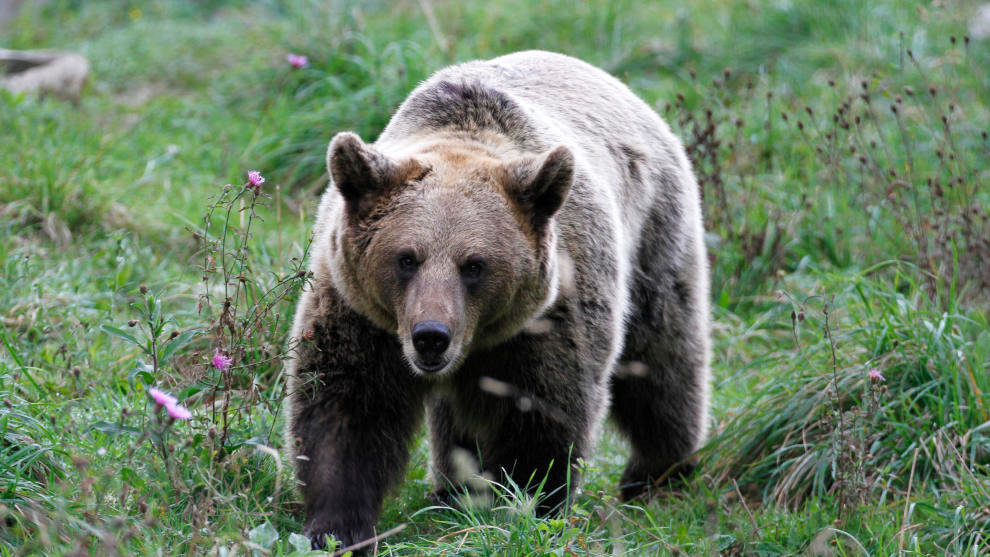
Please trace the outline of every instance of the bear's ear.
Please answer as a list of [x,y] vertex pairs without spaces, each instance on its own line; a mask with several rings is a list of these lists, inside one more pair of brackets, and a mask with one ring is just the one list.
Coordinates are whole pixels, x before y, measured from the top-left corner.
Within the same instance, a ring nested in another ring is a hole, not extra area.
[[570,149],[563,145],[559,145],[543,155],[525,158],[509,163],[509,183],[507,189],[523,211],[527,212],[536,230],[541,230],[563,204],[572,185],[574,173],[574,159]]
[[375,200],[389,189],[401,182],[412,169],[407,167],[414,165],[414,161],[408,161],[408,164],[400,164],[390,159],[372,146],[365,144],[356,134],[349,132],[341,132],[334,137],[329,146],[327,156],[327,166],[334,185],[345,199],[352,214],[359,216],[366,214],[374,204]]

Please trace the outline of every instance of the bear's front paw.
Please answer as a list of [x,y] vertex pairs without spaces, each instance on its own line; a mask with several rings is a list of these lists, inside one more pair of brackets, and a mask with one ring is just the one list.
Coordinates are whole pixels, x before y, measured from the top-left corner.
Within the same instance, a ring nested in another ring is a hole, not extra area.
[[[373,526],[369,524],[357,524],[351,521],[336,521],[321,517],[313,517],[307,523],[303,530],[302,534],[311,540],[313,549],[325,549],[328,535],[339,541],[337,549],[342,549],[373,538],[375,534]],[[372,549],[373,543],[358,550],[358,553]]]

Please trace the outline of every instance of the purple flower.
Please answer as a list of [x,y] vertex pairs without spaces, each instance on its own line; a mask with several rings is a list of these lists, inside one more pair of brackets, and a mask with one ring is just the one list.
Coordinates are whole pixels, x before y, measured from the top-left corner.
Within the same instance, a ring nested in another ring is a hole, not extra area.
[[230,366],[232,362],[232,358],[225,355],[221,352],[219,348],[216,348],[212,361],[212,365],[217,369],[221,371],[226,370]]
[[166,408],[169,414],[173,419],[182,420],[187,420],[192,417],[192,413],[186,408],[176,403],[172,405],[166,406]]
[[153,387],[148,389],[149,394],[159,406],[169,407],[177,404],[177,399],[158,389]]
[[308,65],[308,59],[305,55],[301,55],[290,53],[285,57],[288,63],[295,68],[302,68]]
[[265,178],[257,170],[253,170],[248,172],[248,180],[251,185],[257,188],[261,186],[265,182]]
[[868,373],[870,379],[874,382],[884,382],[885,380],[884,376],[883,376],[878,368],[871,368]]
[[165,407],[168,413],[173,419],[186,420],[190,419],[192,415],[188,409],[178,404],[178,402],[176,398],[158,389],[152,387],[148,389],[149,395],[153,398],[157,405]]

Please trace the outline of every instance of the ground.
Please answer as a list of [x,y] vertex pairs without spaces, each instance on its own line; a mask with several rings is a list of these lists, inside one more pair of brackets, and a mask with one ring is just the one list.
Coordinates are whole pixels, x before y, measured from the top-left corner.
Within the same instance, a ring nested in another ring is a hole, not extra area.
[[[26,3],[0,36],[0,48],[67,48],[89,57],[93,74],[78,103],[0,94],[0,492],[0,555],[43,553],[246,553],[301,554],[299,499],[281,437],[283,384],[279,358],[304,270],[312,213],[325,182],[324,151],[334,132],[349,129],[373,139],[406,94],[432,71],[451,63],[529,48],[561,51],[595,63],[623,79],[669,121],[688,146],[703,188],[713,275],[713,439],[701,452],[699,473],[686,485],[646,503],[620,504],[615,496],[626,448],[610,426],[587,466],[583,495],[560,517],[540,520],[515,486],[503,486],[495,510],[462,512],[430,506],[426,441],[417,442],[405,484],[386,504],[378,551],[396,554],[711,554],[955,554],[987,552],[990,544],[990,326],[988,320],[990,165],[990,42],[965,36],[977,2],[634,2],[572,3],[346,2],[85,2]],[[152,385],[176,397],[193,418],[174,420],[146,394]],[[289,52],[309,57],[304,68],[287,63]],[[266,178],[257,187],[247,180],[252,169]]]

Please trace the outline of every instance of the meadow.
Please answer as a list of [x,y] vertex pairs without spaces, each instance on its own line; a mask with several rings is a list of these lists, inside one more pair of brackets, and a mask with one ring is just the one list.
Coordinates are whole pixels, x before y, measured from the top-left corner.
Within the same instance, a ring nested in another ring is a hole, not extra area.
[[[428,447],[420,434],[403,486],[386,500],[377,551],[390,555],[808,554],[813,555],[982,555],[990,550],[990,40],[967,35],[979,3],[835,0],[528,2],[245,0],[29,1],[0,34],[0,48],[74,50],[91,60],[92,77],[78,102],[0,93],[0,555],[120,554],[309,555],[291,462],[282,449],[285,343],[295,301],[304,282],[313,213],[326,182],[325,145],[336,131],[352,130],[371,141],[415,84],[446,64],[536,47],[574,55],[614,73],[665,117],[687,146],[702,187],[712,272],[713,428],[690,482],[647,502],[619,503],[617,485],[628,448],[610,425],[585,467],[581,495],[559,517],[539,518],[517,486],[500,486],[491,510],[454,510],[429,503]],[[148,396],[150,386],[172,394],[192,415],[173,418]],[[308,57],[303,68],[287,63],[290,52]],[[247,182],[252,169],[266,178],[258,188]]]

